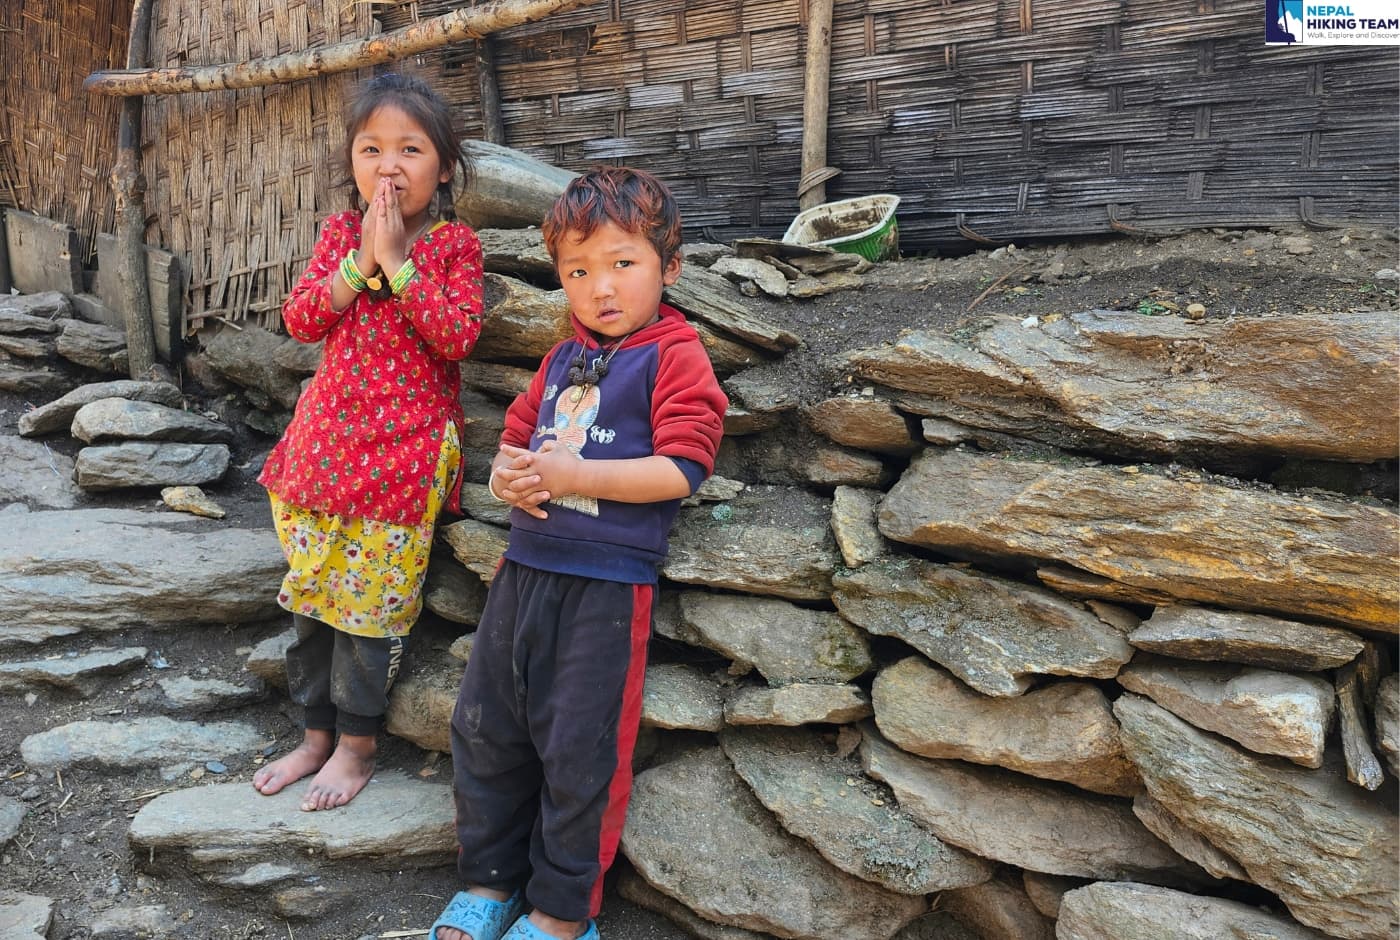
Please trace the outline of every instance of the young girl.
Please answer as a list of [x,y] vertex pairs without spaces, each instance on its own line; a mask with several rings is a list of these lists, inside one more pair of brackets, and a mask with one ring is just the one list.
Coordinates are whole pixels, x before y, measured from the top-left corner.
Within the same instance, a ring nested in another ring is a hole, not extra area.
[[285,303],[283,315],[290,334],[304,342],[325,341],[321,365],[297,405],[291,424],[269,456],[259,479],[269,492],[275,526],[289,564],[278,602],[292,613],[298,639],[286,652],[289,695],[305,709],[304,739],[296,749],[255,773],[253,785],[265,795],[315,772],[300,808],[306,812],[344,806],[366,785],[373,772],[378,730],[407,636],[421,610],[421,589],[438,511],[456,506],[461,458],[460,360],[469,354],[482,324],[482,249],[469,226],[437,217],[452,214],[454,169],[468,173],[445,103],[419,79],[388,73],[366,83],[348,111],[345,158],[353,181],[352,210],[325,219],[309,265]]

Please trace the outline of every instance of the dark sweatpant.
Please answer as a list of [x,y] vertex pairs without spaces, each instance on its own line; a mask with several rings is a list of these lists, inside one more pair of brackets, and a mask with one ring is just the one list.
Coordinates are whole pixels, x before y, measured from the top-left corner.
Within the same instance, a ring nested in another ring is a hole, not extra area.
[[505,561],[493,580],[451,720],[457,831],[461,849],[457,866],[464,882],[510,891],[524,885],[528,902],[545,913],[569,921],[595,916],[601,904],[603,876],[615,858],[631,787],[631,761],[639,720],[654,588],[552,573]]
[[335,730],[342,734],[364,736],[377,734],[383,716],[387,710],[388,694],[400,667],[404,648],[403,637],[362,637],[342,632],[321,621],[294,613],[293,618],[298,638],[288,649],[286,655],[289,694],[293,701],[303,706],[305,727],[314,730]]

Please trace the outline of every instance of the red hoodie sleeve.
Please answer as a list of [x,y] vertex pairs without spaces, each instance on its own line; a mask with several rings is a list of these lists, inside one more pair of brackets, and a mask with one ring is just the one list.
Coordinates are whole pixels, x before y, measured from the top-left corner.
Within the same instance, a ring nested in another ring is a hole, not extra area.
[[697,336],[688,329],[689,337],[661,346],[652,403],[653,452],[659,455],[689,459],[702,466],[707,476],[713,472],[715,457],[723,431],[723,421],[728,402],[716,379],[709,359]]
[[506,411],[504,427],[500,443],[527,449],[538,422],[548,367],[559,348],[557,344],[542,360],[527,390],[516,397]]
[[324,221],[311,257],[305,270],[285,300],[282,315],[289,334],[303,342],[314,342],[323,338],[351,307],[336,312],[331,305],[330,277],[338,270],[339,263],[349,249],[358,246],[358,232],[355,228],[355,213],[343,212],[332,215]]

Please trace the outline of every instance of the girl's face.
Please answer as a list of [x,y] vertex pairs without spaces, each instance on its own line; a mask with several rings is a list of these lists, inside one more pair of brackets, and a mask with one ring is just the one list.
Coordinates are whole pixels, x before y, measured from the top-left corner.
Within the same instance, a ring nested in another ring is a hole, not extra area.
[[664,266],[656,249],[644,235],[626,231],[610,221],[595,229],[587,238],[578,238],[576,232],[565,232],[558,245],[557,271],[563,289],[574,313],[586,327],[602,337],[614,338],[623,336],[657,319],[660,300],[665,287],[675,283],[681,272],[681,259],[676,255]]
[[381,177],[390,179],[395,188],[406,229],[421,223],[438,185],[452,180],[453,166],[443,166],[429,137],[422,127],[396,105],[387,104],[374,110],[352,140],[352,169],[357,191],[367,204],[372,202]]

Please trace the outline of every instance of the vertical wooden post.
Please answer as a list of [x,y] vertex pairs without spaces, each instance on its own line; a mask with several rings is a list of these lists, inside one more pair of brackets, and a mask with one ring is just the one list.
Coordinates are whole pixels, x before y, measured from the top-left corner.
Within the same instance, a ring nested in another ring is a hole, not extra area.
[[476,58],[484,138],[487,142],[506,147],[506,136],[500,106],[500,96],[495,64],[494,41],[491,36],[485,36],[475,41],[477,53]]
[[[118,255],[117,274],[121,287],[130,377],[146,378],[156,362],[145,244],[144,180],[140,166],[141,126],[143,99],[139,94],[123,98],[119,129],[118,156],[111,175],[116,207]],[[134,0],[126,68],[143,68],[148,55],[152,0]]]
[[827,166],[827,135],[831,37],[833,13],[833,0],[808,0],[808,32],[805,61],[802,160],[801,169],[802,176],[798,189],[799,208],[804,211],[826,201],[825,181],[836,173]]

